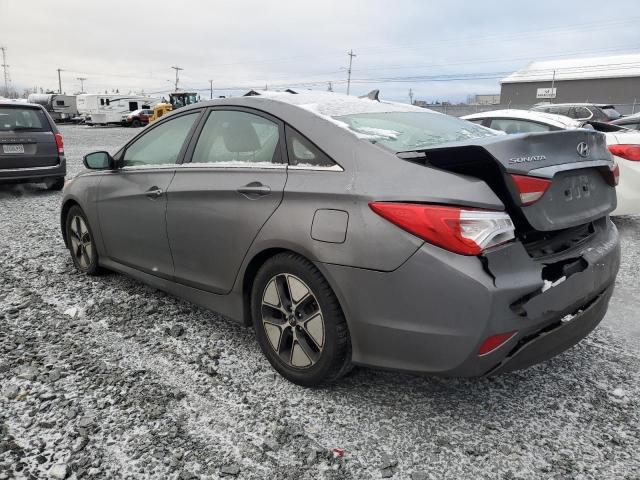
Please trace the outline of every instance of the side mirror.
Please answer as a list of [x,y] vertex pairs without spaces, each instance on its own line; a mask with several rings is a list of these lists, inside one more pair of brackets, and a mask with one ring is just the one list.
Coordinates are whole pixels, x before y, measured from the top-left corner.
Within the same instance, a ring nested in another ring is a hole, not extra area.
[[115,161],[108,152],[104,151],[99,151],[88,154],[83,158],[83,162],[86,168],[96,170],[102,170],[113,169],[115,165]]

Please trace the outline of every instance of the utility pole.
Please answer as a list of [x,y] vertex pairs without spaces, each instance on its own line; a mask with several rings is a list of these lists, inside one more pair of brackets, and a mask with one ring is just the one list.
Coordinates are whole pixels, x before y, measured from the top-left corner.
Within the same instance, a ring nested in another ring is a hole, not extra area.
[[352,65],[353,57],[357,56],[358,55],[354,54],[352,48],[348,53],[349,59],[348,76],[347,91],[347,95],[351,94],[350,93],[350,85],[351,81]]
[[210,99],[213,99],[213,80],[209,80],[210,86]]
[[552,79],[550,97],[550,103],[554,103],[553,102],[554,95],[553,95],[555,83],[555,76],[556,72],[557,71],[553,70],[553,74]]
[[88,78],[84,77],[77,77],[76,79],[80,81],[81,83],[81,93],[84,93],[84,81]]
[[8,69],[9,65],[6,62],[6,47],[0,47],[0,49],[2,52],[2,63],[4,78],[4,87],[5,95],[9,94],[8,86],[9,80],[9,76]]
[[62,94],[61,77],[61,71],[63,71],[63,70],[59,68],[57,69],[59,84],[59,93]]
[[410,104],[413,105],[413,102],[414,94],[411,88],[410,87],[409,92]]
[[174,87],[176,92],[178,91],[179,75],[179,71],[184,70],[184,69],[178,66],[172,66],[171,68],[175,70],[175,87]]

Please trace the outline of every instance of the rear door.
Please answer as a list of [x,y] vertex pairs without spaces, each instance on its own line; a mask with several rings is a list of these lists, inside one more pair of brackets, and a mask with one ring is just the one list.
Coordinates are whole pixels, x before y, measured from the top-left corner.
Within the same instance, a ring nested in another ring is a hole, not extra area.
[[15,105],[0,105],[0,169],[12,169],[42,167],[48,167],[58,165],[59,161],[59,155],[55,140],[53,128],[44,112],[40,108]]
[[175,279],[181,283],[216,293],[226,293],[230,291],[243,260],[256,235],[281,202],[287,175],[283,126],[280,121],[264,113],[242,108],[220,107],[209,110],[185,158],[191,160],[178,168],[168,191],[167,229],[175,266]]
[[200,110],[175,116],[150,128],[126,147],[121,157],[122,168],[104,174],[99,185],[98,214],[101,231],[107,255],[118,262],[161,277],[169,278],[173,277],[173,265],[167,237],[165,219],[167,200],[166,193],[175,171],[177,161],[182,156],[192,132],[200,115]]

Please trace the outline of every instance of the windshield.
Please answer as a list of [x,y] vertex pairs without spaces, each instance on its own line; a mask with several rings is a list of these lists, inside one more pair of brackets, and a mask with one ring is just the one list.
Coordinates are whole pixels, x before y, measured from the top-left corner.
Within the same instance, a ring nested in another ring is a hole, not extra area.
[[441,114],[429,112],[387,112],[385,113],[368,113],[345,115],[333,117],[337,121],[344,123],[361,138],[384,145],[395,152],[424,149],[440,144],[498,135],[486,128],[461,119]]
[[18,131],[22,130],[39,131],[49,130],[49,125],[41,110],[34,108],[0,107],[0,131]]

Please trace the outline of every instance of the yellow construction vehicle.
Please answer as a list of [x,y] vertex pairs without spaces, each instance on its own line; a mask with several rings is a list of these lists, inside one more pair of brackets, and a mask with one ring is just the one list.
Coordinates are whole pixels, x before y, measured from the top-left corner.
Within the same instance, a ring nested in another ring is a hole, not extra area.
[[153,109],[153,115],[149,118],[149,123],[153,122],[164,115],[179,108],[196,103],[200,100],[199,94],[192,92],[173,92],[169,94],[169,102],[164,102],[156,104]]

